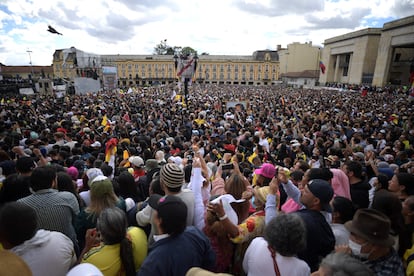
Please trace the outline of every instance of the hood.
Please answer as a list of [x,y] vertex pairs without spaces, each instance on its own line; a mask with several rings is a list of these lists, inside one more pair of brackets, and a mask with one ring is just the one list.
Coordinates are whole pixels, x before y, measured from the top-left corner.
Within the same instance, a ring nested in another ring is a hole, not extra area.
[[36,232],[36,233],[34,237],[29,240],[25,241],[24,243],[19,245],[12,248],[11,251],[20,256],[24,254],[25,252],[29,250],[38,248],[42,246],[47,243],[50,239],[50,233],[52,232],[45,230],[41,229]]

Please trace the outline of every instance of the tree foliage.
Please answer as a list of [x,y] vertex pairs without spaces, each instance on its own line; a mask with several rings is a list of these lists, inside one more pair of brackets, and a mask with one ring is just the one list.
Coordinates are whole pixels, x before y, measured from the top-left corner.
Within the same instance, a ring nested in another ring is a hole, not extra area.
[[165,40],[161,40],[159,44],[157,44],[154,48],[154,54],[157,55],[175,55],[173,54],[182,55],[188,55],[193,54],[193,55],[197,54],[197,51],[192,48],[188,46],[184,47],[178,46],[172,46],[168,45],[167,40],[168,39],[163,39]]

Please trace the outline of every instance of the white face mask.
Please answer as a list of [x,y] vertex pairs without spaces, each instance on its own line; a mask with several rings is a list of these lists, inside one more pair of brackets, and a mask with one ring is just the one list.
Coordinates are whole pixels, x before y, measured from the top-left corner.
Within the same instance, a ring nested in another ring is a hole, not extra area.
[[370,253],[362,253],[361,251],[363,246],[367,244],[366,243],[361,245],[355,242],[350,239],[348,245],[351,250],[352,254],[359,257],[366,259],[368,259]]

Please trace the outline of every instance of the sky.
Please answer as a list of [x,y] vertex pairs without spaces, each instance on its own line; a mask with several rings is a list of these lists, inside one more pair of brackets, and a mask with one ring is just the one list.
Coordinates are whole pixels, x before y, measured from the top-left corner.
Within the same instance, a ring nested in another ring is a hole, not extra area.
[[[250,55],[257,50],[276,50],[277,45],[284,47],[293,42],[308,43],[323,47],[323,42],[327,39],[350,32],[370,27],[382,27],[384,23],[414,14],[414,0],[69,0],[52,0],[0,0],[0,63],[7,65],[29,65],[31,60],[33,65],[52,65],[54,50],[74,47],[87,53],[128,55],[133,54],[153,54],[157,44],[166,39],[169,46],[191,47],[199,53],[208,53],[212,55]],[[49,24],[63,35],[53,34],[47,31]]]

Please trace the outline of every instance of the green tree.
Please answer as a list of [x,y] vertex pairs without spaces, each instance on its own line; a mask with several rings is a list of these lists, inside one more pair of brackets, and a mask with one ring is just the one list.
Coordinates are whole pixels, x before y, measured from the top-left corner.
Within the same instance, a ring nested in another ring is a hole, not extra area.
[[181,54],[185,55],[189,55],[193,54],[193,55],[197,54],[197,51],[192,48],[188,46],[184,47],[183,47],[181,51]]
[[172,46],[168,45],[167,40],[168,39],[165,39],[160,41],[160,43],[155,46],[153,54],[156,55],[175,55],[173,54],[182,55],[188,55],[193,54],[193,55],[197,54],[197,51],[190,47]]
[[167,39],[163,39],[165,40],[161,40],[159,44],[158,43],[154,49],[154,54],[157,55],[174,55],[175,51],[175,49],[167,44]]

